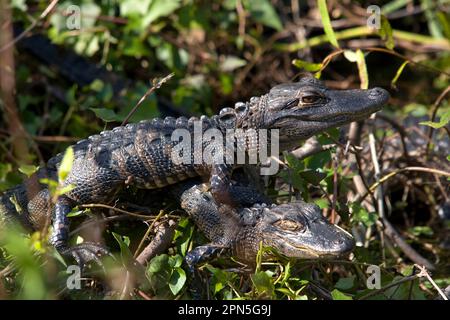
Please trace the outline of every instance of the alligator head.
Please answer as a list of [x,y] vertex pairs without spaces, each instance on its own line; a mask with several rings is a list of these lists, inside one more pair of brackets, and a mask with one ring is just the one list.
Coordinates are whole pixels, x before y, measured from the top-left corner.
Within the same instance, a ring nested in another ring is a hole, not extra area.
[[280,254],[289,258],[310,259],[321,258],[331,258],[340,256],[350,252],[354,247],[354,240],[350,234],[338,226],[330,223],[323,215],[317,205],[300,202],[294,202],[285,204],[268,206],[264,205],[256,205],[251,208],[246,208],[241,212],[242,226],[234,244],[236,256],[246,261],[254,261],[261,241],[264,246],[272,247]]
[[306,77],[295,83],[282,84],[272,88],[269,93],[258,98],[253,98],[247,105],[245,115],[238,120],[238,127],[255,127],[271,129],[279,129],[280,143],[281,149],[285,150],[298,144],[298,140],[305,139],[317,133],[322,132],[328,129],[364,119],[381,108],[389,100],[389,93],[380,87],[367,90],[333,90],[328,88],[320,81],[312,77]]

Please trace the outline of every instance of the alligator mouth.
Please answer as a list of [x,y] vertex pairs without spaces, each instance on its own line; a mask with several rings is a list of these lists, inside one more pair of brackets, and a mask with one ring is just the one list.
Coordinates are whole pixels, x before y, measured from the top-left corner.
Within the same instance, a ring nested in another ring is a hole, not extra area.
[[281,254],[287,257],[293,258],[322,259],[327,259],[340,257],[346,255],[352,251],[354,247],[354,242],[353,238],[350,233],[335,224],[334,227],[338,229],[345,235],[347,239],[343,240],[340,245],[334,248],[323,248],[318,250],[298,243],[298,242],[295,243],[291,241],[287,237],[275,234],[274,234],[279,242],[283,243],[286,248],[288,249],[284,252],[294,252],[293,256],[282,252],[282,250],[278,250]]
[[277,238],[288,248],[287,252],[298,252],[298,254],[290,255],[283,252],[279,248],[277,251],[282,255],[289,258],[294,258],[315,259],[313,258],[322,259],[327,259],[334,258],[348,254],[351,250],[350,248],[347,250],[340,248],[333,250],[334,249],[320,251],[303,245],[297,244],[287,241],[285,237],[277,236]]
[[322,115],[323,116],[317,115],[301,115],[293,116],[293,118],[303,121],[308,122],[319,122],[317,123],[326,122],[331,122],[336,123],[347,122],[350,117],[356,121],[367,118],[372,114],[382,109],[382,106],[375,106],[363,111],[351,112],[342,112],[338,114]]

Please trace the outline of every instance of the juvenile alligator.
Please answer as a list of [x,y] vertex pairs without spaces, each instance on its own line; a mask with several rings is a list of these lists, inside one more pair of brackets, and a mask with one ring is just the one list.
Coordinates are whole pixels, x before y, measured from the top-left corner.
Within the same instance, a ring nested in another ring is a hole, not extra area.
[[[350,234],[338,226],[330,223],[322,214],[319,206],[299,201],[280,205],[270,204],[256,204],[250,207],[233,208],[228,205],[217,203],[213,198],[206,184],[194,184],[190,183],[172,189],[181,189],[177,194],[182,207],[194,221],[197,226],[211,242],[209,244],[196,247],[186,254],[185,260],[191,279],[190,291],[194,299],[201,299],[203,290],[198,265],[211,260],[219,256],[232,256],[252,269],[256,266],[256,257],[261,245],[275,249],[275,253],[290,259],[318,259],[335,258],[347,254],[354,248],[355,242]],[[266,251],[262,259],[273,257],[273,251]]]
[[310,259],[329,258],[341,256],[351,251],[354,247],[354,240],[350,234],[338,226],[330,223],[323,215],[318,205],[298,201],[280,205],[272,204],[256,204],[251,207],[246,207],[237,209],[225,204],[216,203],[205,184],[192,186],[182,193],[180,198],[181,206],[193,220],[197,226],[212,243],[197,247],[187,254],[186,259],[188,266],[192,269],[197,264],[207,260],[219,254],[230,254],[246,264],[253,265],[261,242],[263,246],[273,247],[279,253],[287,258]]
[[[210,117],[203,116],[199,119],[176,118],[155,119],[115,128],[79,141],[73,148],[75,157],[72,169],[62,184],[66,186],[70,184],[74,187],[71,191],[58,198],[54,206],[51,202],[51,197],[46,185],[39,181],[43,178],[57,179],[57,172],[63,155],[59,154],[49,160],[45,168],[41,169],[22,184],[6,192],[0,200],[0,215],[7,219],[15,217],[32,229],[39,229],[43,227],[48,216],[48,212],[52,212],[53,230],[51,241],[57,250],[65,254],[72,254],[78,261],[82,258],[89,260],[99,249],[97,245],[87,243],[73,248],[67,248],[68,230],[68,222],[67,215],[75,205],[90,203],[112,203],[117,193],[130,185],[144,189],[160,188],[197,176],[208,178],[211,186],[210,190],[215,200],[221,203],[234,204],[234,194],[245,194],[244,190],[238,190],[231,185],[230,174],[235,165],[231,164],[207,164],[201,155],[199,164],[194,161],[209,143],[203,140],[198,150],[198,137],[194,136],[195,123],[201,120],[203,132],[211,128],[217,129],[224,135],[227,129],[279,129],[279,151],[286,150],[299,144],[299,140],[304,139],[330,128],[365,119],[372,113],[380,110],[390,96],[384,89],[378,88],[367,90],[330,90],[320,81],[313,78],[304,78],[297,83],[283,84],[274,87],[266,94],[259,97],[254,97],[247,103],[237,103],[234,108],[225,108],[217,115]],[[172,158],[173,148],[180,142],[171,140],[172,133],[177,129],[186,129],[194,143],[192,147],[192,155],[189,163],[175,163]],[[255,151],[254,146],[245,145],[247,155]],[[253,199],[256,203],[262,199]]]

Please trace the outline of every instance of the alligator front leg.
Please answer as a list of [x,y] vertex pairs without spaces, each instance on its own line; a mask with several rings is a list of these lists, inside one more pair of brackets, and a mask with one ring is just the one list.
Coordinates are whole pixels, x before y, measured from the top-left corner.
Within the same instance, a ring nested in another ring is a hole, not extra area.
[[193,299],[197,300],[202,299],[202,282],[200,273],[198,269],[198,265],[205,262],[210,261],[222,255],[230,253],[230,248],[218,245],[213,244],[210,244],[197,247],[187,253],[185,258],[185,262],[187,266],[189,275],[192,279],[192,283],[190,289]]
[[108,250],[98,244],[87,242],[76,245],[72,247],[68,247],[69,229],[69,221],[67,216],[73,208],[70,201],[66,196],[60,196],[55,205],[53,212],[53,230],[50,242],[62,255],[73,257],[81,268],[91,261],[95,261],[99,266],[103,266],[103,265],[99,258],[102,256],[110,254]]
[[270,199],[253,188],[231,183],[232,166],[224,164],[220,164],[218,165],[214,165],[211,171],[210,186],[210,191],[217,203],[229,205],[233,207],[244,206],[250,206],[257,203],[270,203]]

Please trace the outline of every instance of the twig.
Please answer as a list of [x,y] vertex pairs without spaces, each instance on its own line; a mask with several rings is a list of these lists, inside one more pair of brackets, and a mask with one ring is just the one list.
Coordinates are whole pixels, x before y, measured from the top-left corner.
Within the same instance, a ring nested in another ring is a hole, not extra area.
[[[21,123],[19,111],[16,102],[16,91],[15,66],[14,50],[9,46],[5,46],[6,50],[0,50],[0,98],[3,102],[4,116],[3,114],[4,122],[8,128],[8,132],[11,138],[12,153],[18,158],[20,163],[29,163],[29,150],[27,140],[24,136],[26,134],[22,123]],[[12,11],[10,7],[10,1],[0,0],[0,46],[10,43],[13,38],[12,15]]]
[[423,67],[423,68],[442,74],[446,74],[444,75],[450,76],[450,73],[444,71],[438,68],[418,62],[415,61],[408,57],[397,52],[396,51],[384,48],[373,47],[369,47],[364,50],[378,52],[382,52],[390,54],[407,61],[412,64]]
[[413,274],[415,275],[408,276],[401,279],[386,286],[368,293],[368,294],[365,295],[359,298],[358,300],[364,300],[372,296],[382,293],[387,290],[395,286],[399,286],[401,284],[406,282],[415,280],[421,277],[420,274]]
[[12,262],[8,264],[4,269],[0,270],[0,280],[3,277],[7,276],[7,275],[15,269],[14,263]]
[[144,236],[138,246],[134,254],[135,259],[137,257],[143,245],[143,244],[148,237],[156,222],[164,213],[164,210],[161,210],[154,220],[153,220],[151,224],[148,228]]
[[142,219],[150,220],[149,219],[155,218],[155,216],[153,216],[143,215],[131,212],[121,209],[107,205],[103,204],[85,204],[78,207],[83,208],[104,208],[119,212],[130,216]]
[[316,137],[312,137],[312,138],[307,139],[305,143],[300,147],[290,152],[290,154],[291,154],[299,160],[302,160],[312,155],[332,149],[332,148],[336,146],[334,144],[322,145],[319,143]]
[[407,135],[407,133],[404,127],[398,123],[393,119],[381,113],[379,113],[378,115],[377,113],[377,118],[384,121],[388,123],[394,128],[398,131],[402,145],[403,152],[406,159],[408,160],[410,157],[407,148],[405,139]]
[[14,45],[28,34],[32,29],[36,27],[38,23],[46,17],[53,9],[59,1],[60,0],[53,0],[42,13],[37,20],[34,20],[28,28],[23,31],[23,32],[11,41],[0,48],[0,52],[2,52]]
[[[378,182],[380,178],[381,172],[380,166],[377,154],[374,130],[373,125],[371,131],[370,129],[369,136],[369,145],[372,163],[373,163],[376,181]],[[378,213],[382,221],[385,219],[385,212],[383,199],[384,195],[383,189],[381,184],[379,184],[376,189],[375,198],[377,202]],[[380,232],[381,238],[380,236],[381,240],[382,258],[384,264],[386,260],[385,252],[383,232]],[[374,120],[377,114],[372,114],[370,118]]]
[[398,246],[409,259],[418,264],[426,266],[430,270],[434,270],[435,266],[425,258],[421,255],[407,243],[395,229],[389,221],[385,217],[382,221],[384,226],[384,231],[389,238],[398,245]]
[[127,124],[131,116],[135,113],[137,109],[148,96],[158,89],[166,82],[171,79],[174,75],[174,73],[171,73],[165,77],[156,81],[156,79],[153,80],[153,84],[151,88],[150,87],[133,108],[128,114],[126,118],[122,122],[121,126],[123,126]]
[[394,171],[385,175],[376,182],[370,186],[369,190],[365,190],[367,191],[361,196],[357,196],[355,200],[356,201],[360,201],[364,199],[370,193],[368,192],[373,192],[377,187],[378,185],[383,183],[400,173],[410,171],[415,171],[424,172],[450,177],[450,172],[448,172],[432,168],[422,167],[406,167]]
[[242,5],[242,4],[241,0],[236,0],[236,10],[238,15],[239,25],[238,29],[239,35],[239,36],[243,37],[245,36],[246,20],[246,13]]
[[415,268],[416,266],[420,271],[419,276],[424,277],[428,278],[427,279],[433,286],[438,292],[444,300],[449,300],[447,296],[445,294],[437,285],[431,277],[425,267],[415,264]]
[[112,221],[121,220],[119,219],[124,219],[127,217],[124,215],[114,215],[112,216],[111,216],[99,219],[93,219],[82,224],[74,230],[70,231],[69,236],[72,236],[82,230],[93,224],[98,224],[107,223]]
[[333,225],[335,223],[336,213],[336,206],[338,195],[338,173],[337,175],[338,168],[338,164],[337,154],[334,154],[332,161],[333,175],[333,193],[331,209],[331,217],[330,221]]

